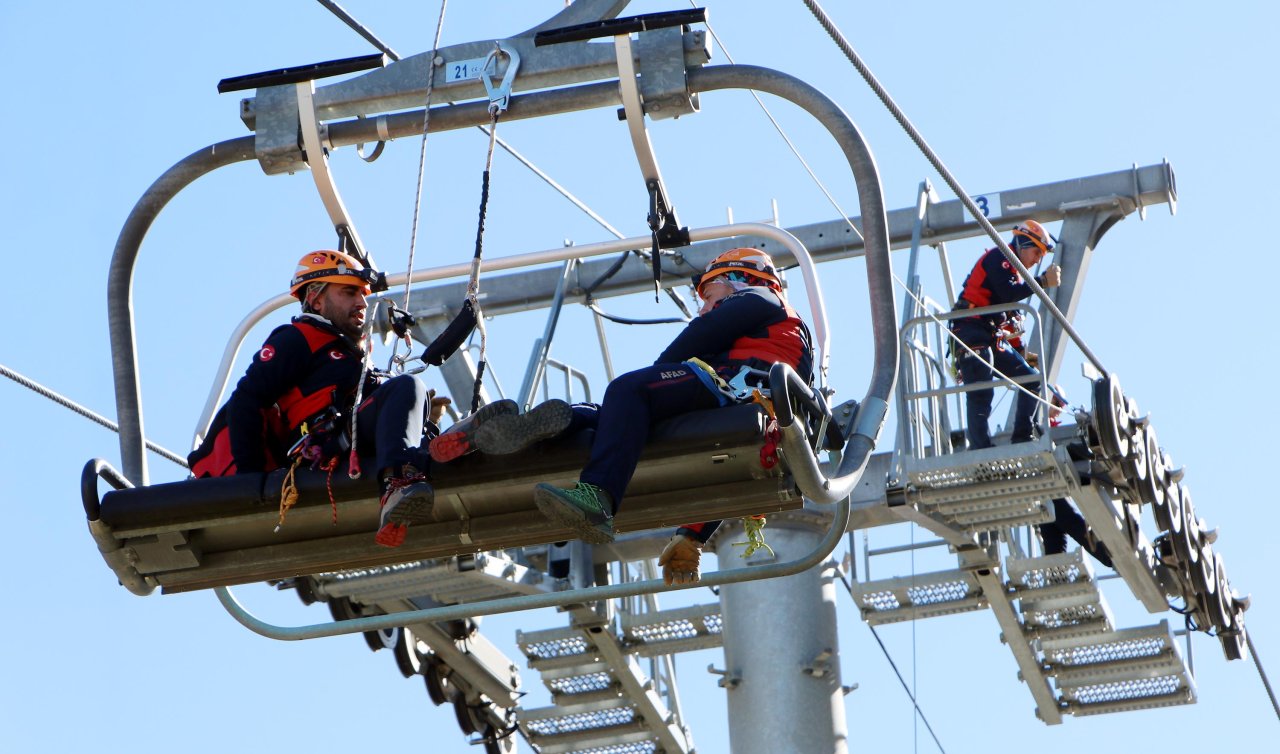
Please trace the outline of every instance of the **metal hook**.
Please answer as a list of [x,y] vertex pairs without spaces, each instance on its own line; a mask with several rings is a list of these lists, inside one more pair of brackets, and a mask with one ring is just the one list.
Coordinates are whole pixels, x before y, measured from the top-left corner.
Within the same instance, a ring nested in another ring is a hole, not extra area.
[[[486,58],[481,68],[481,80],[484,85],[489,96],[490,103],[488,109],[490,115],[495,116],[503,112],[507,109],[511,95],[511,87],[520,63],[519,54],[513,50],[505,50],[495,41],[495,47]],[[500,85],[495,88],[490,77],[489,68],[491,60],[494,65],[494,74],[497,70],[497,58],[504,55],[508,58],[508,67]]]

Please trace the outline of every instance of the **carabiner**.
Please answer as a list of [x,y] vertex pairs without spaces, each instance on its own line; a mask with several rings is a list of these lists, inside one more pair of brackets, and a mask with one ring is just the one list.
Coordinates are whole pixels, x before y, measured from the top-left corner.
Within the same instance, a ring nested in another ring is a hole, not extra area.
[[[491,116],[497,116],[507,109],[511,95],[511,87],[517,72],[520,62],[519,54],[513,50],[509,51],[502,48],[499,43],[495,41],[495,47],[486,58],[481,68],[481,80],[485,87],[488,94],[490,103],[488,109]],[[489,68],[491,61],[494,65],[494,72],[497,72],[497,58],[504,55],[508,58],[508,65],[504,76],[500,85],[495,88],[490,77]]]

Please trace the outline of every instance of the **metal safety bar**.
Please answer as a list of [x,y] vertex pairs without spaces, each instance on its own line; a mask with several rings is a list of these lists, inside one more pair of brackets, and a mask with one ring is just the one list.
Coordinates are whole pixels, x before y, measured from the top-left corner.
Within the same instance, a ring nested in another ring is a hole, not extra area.
[[[898,365],[898,354],[887,221],[877,166],[857,127],[837,105],[817,89],[792,76],[769,69],[750,66],[722,66],[688,71],[689,91],[704,92],[727,89],[750,89],[776,95],[797,105],[817,119],[833,137],[845,155],[857,185],[863,228],[875,358],[868,392],[859,409],[851,448],[857,451],[843,460],[864,468],[885,421]],[[243,137],[199,150],[175,165],[152,184],[132,210],[117,241],[108,276],[108,316],[124,476],[142,485],[148,482],[133,318],[132,279],[141,241],[163,207],[183,188],[215,168],[254,158],[253,137]],[[507,121],[619,104],[619,95],[614,81],[513,96]],[[829,358],[829,339],[823,302],[812,260],[799,242],[787,231],[763,224],[744,224],[745,232],[778,241],[796,254],[810,299],[815,332],[820,348],[819,371],[824,384]],[[429,130],[441,131],[483,124],[490,118],[486,101],[433,109]],[[329,125],[329,144],[335,147],[368,141],[364,119]],[[420,110],[389,116],[384,129],[391,138],[422,133],[424,113]],[[615,252],[644,247],[640,238],[598,245]],[[734,235],[714,228],[689,233],[693,242]],[[544,262],[559,261],[581,255],[585,248],[545,253]],[[466,274],[467,265],[442,268],[450,275]],[[289,302],[283,294],[268,304],[272,310]],[[497,267],[508,258],[486,265],[491,271]]]
[[616,599],[692,588],[713,587],[792,575],[800,573],[820,564],[834,551],[849,523],[850,503],[846,496],[837,507],[830,528],[811,553],[795,560],[767,565],[751,565],[704,575],[698,583],[667,585],[660,579],[606,585],[555,593],[525,595],[333,622],[298,626],[279,626],[261,620],[244,608],[227,587],[218,587],[214,590],[223,606],[238,622],[258,634],[278,640],[300,640],[388,629],[423,622],[436,622],[550,607],[559,607],[601,600]]
[[[780,243],[795,257],[803,273],[818,345],[824,355],[829,352],[830,344],[825,309],[812,259],[805,247],[786,230],[762,223],[738,223],[690,230],[690,236],[696,242],[743,236],[757,236]],[[232,367],[246,336],[262,319],[277,310],[298,302],[291,294],[280,294],[264,302],[250,312],[234,330],[223,353],[212,388],[197,426],[196,438],[202,437],[208,428],[230,380]],[[637,248],[648,242],[648,237],[630,237],[591,244],[570,246],[485,261],[485,270],[489,273],[608,255]],[[413,271],[411,281],[404,272],[387,276],[389,288],[399,287],[407,283],[426,282],[467,275],[470,271],[470,261]]]
[[[971,385],[963,384],[952,387],[920,390],[913,386],[904,386],[899,395],[900,411],[905,420],[911,410],[911,402],[929,398],[932,405],[934,399],[949,395],[1002,386],[1019,386],[1024,383],[1040,381],[1040,400],[1048,404],[1048,381],[1041,373],[1019,377],[1009,377],[993,369],[996,379]],[[967,309],[926,315],[910,319],[904,325],[901,332],[901,340],[905,347],[910,347],[909,335],[913,329],[923,324],[940,324],[956,319],[1015,310],[1020,310],[1029,314],[1034,325],[1040,353],[1044,352],[1043,328],[1041,327],[1037,310],[1025,303],[1014,303]],[[916,446],[907,432],[903,436],[909,446],[905,449],[917,457],[921,449]],[[935,406],[934,413],[945,415],[945,405],[939,413]],[[965,348],[957,343],[950,344],[952,348]]]

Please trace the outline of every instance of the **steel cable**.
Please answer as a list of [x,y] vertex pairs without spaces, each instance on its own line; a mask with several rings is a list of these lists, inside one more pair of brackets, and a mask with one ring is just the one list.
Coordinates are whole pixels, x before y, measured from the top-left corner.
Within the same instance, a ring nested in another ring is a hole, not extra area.
[[[119,425],[105,417],[47,388],[0,364],[0,373],[14,381],[67,408],[119,434]],[[146,439],[145,446],[156,454],[185,468],[190,468],[185,458]]]

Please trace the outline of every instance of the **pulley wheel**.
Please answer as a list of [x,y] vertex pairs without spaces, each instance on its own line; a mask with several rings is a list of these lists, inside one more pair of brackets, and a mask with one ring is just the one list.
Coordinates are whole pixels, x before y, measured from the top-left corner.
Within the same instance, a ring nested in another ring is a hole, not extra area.
[[457,721],[464,734],[468,736],[477,732],[478,729],[472,716],[470,708],[465,699],[462,695],[457,695],[453,701],[454,710]]
[[1164,456],[1159,447],[1154,428],[1150,425],[1145,429],[1146,449],[1146,455],[1148,463],[1148,473],[1145,479],[1138,483],[1138,489],[1143,501],[1154,506],[1162,503],[1165,484],[1168,476],[1167,470],[1163,464]]
[[411,630],[407,628],[400,628],[395,643],[392,648],[397,666],[403,677],[409,678],[422,672],[424,660],[424,656],[418,649],[418,641]]
[[1133,490],[1138,491],[1140,497],[1142,486],[1150,476],[1147,434],[1149,428],[1135,426],[1131,436],[1130,451],[1121,464],[1125,477],[1126,486]]
[[1181,515],[1181,506],[1177,499],[1180,494],[1178,484],[1170,484],[1166,474],[1165,483],[1161,485],[1161,493],[1159,501],[1153,505],[1152,510],[1156,525],[1159,530],[1165,532],[1173,532],[1173,515]]
[[1183,515],[1183,509],[1190,498],[1189,488],[1183,483],[1180,482],[1171,486],[1166,492],[1166,503],[1169,509],[1170,525],[1169,532],[1174,535],[1180,535],[1182,529]]
[[451,671],[446,665],[434,656],[427,659],[423,671],[426,687],[430,698],[434,705],[438,706],[451,701],[458,693],[457,689],[452,683],[449,677]]
[[1227,579],[1221,553],[1215,553],[1216,588],[1216,598],[1213,614],[1213,623],[1219,632],[1226,632],[1234,629],[1234,603],[1229,582]]
[[1192,570],[1191,575],[1199,603],[1203,608],[1204,617],[1209,619],[1206,623],[1212,623],[1213,616],[1216,612],[1217,592],[1216,553],[1213,552],[1212,545],[1204,544],[1200,550],[1197,567]]
[[1118,461],[1128,454],[1127,435],[1122,429],[1128,422],[1127,411],[1117,377],[1113,374],[1105,376],[1094,383],[1093,398],[1093,416],[1097,429],[1100,447],[1108,460]]
[[1197,538],[1193,539],[1196,535],[1196,525],[1194,519],[1194,510],[1190,493],[1188,488],[1183,487],[1181,499],[1182,515],[1178,520],[1181,528],[1172,538],[1175,552],[1177,556],[1184,576],[1190,583],[1194,583],[1193,573],[1198,567],[1199,548]]

